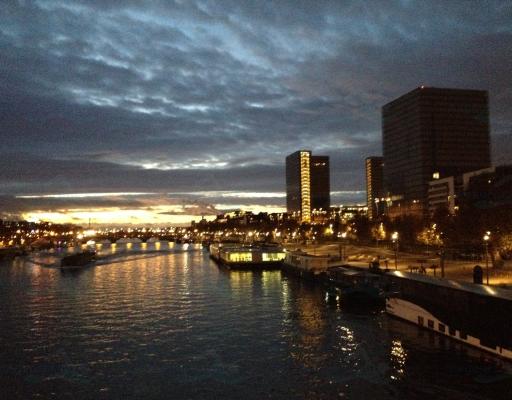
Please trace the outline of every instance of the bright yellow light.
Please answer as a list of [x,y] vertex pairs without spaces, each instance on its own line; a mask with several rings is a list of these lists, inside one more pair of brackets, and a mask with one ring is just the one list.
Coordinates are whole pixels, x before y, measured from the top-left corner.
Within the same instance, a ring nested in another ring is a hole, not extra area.
[[235,253],[230,253],[229,256],[229,261],[234,262],[251,262],[252,260],[252,253],[250,252],[237,252]]
[[[30,221],[51,221],[55,223],[71,223],[81,225],[87,225],[89,220],[100,221],[101,224],[145,225],[154,224],[175,224],[188,225],[193,220],[197,222],[201,220],[201,216],[188,214],[186,208],[181,205],[158,205],[150,208],[130,209],[124,209],[117,207],[82,209],[69,209],[57,210],[50,212],[39,210],[28,212],[22,215],[23,219]],[[211,221],[215,219],[215,215],[208,215],[204,218]]]
[[262,253],[262,261],[265,262],[276,261],[280,261],[284,260],[285,256],[285,253],[283,252],[280,252],[276,253]]
[[301,197],[301,204],[302,222],[311,222],[311,205],[310,182],[310,153],[306,151],[300,151],[300,163]]

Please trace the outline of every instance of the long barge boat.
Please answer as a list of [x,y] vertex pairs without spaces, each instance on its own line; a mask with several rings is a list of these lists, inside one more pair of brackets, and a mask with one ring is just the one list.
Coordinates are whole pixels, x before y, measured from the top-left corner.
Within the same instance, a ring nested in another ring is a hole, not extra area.
[[399,271],[392,271],[384,275],[393,291],[386,297],[386,312],[392,316],[407,321],[420,327],[445,336],[508,360],[512,361],[512,326],[510,319],[512,312],[512,291],[502,288],[443,279]]

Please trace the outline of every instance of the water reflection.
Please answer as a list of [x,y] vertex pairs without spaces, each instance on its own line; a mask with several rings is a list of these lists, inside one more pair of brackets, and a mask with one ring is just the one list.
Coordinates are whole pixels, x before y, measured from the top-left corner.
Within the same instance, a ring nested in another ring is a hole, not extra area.
[[[506,378],[488,385],[479,383],[502,376],[502,372],[480,358],[405,323],[389,319],[385,314],[345,308],[344,304],[325,304],[323,290],[282,275],[279,271],[228,271],[217,268],[202,251],[189,251],[182,254],[167,254],[142,259],[132,253],[129,257],[87,269],[78,274],[65,274],[18,260],[0,268],[0,368],[0,382],[3,398],[64,398],[71,392],[75,399],[104,398],[203,398],[285,399],[324,398],[380,399],[483,398],[505,399],[512,388]],[[124,245],[101,246],[106,255],[124,251]],[[147,243],[146,251],[157,248],[153,243]],[[143,247],[134,243],[133,252]]]
[[396,380],[402,378],[405,372],[405,366],[407,357],[407,353],[403,347],[401,341],[396,339],[392,341],[391,352],[391,360],[394,371],[391,375],[391,379]]

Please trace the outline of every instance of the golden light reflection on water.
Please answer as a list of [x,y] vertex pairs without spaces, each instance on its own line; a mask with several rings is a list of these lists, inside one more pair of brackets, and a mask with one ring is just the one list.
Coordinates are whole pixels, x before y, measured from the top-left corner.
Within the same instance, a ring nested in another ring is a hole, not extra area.
[[313,356],[319,353],[319,349],[323,346],[323,342],[325,338],[326,321],[322,313],[322,309],[321,299],[313,292],[301,288],[295,295],[297,296],[294,301],[290,304],[292,314],[296,315],[295,323],[299,326],[298,335],[294,334],[290,336],[294,339],[291,345],[290,356],[302,365],[308,368],[316,369],[321,367],[323,361],[321,357]]
[[267,297],[272,290],[280,285],[281,285],[281,275],[280,271],[262,271],[261,279],[262,281],[262,287],[265,297]]
[[391,374],[390,378],[393,380],[397,380],[401,379],[404,375],[405,371],[405,366],[407,358],[407,353],[404,348],[400,340],[393,340],[391,347],[390,356],[394,372]]
[[229,281],[230,285],[233,289],[237,289],[237,291],[244,288],[252,285],[253,277],[253,271],[229,271],[230,278]]
[[354,353],[357,346],[355,341],[354,338],[354,332],[350,329],[348,327],[342,326],[339,328],[340,336],[340,350],[344,353],[350,355]]

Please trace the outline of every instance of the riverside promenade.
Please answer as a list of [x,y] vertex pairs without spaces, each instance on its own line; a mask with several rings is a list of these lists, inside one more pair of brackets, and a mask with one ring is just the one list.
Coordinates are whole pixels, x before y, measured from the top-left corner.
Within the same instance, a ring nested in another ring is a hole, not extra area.
[[[341,258],[340,262],[346,263],[355,267],[368,268],[370,262],[379,258],[380,268],[386,269],[386,259],[389,270],[395,270],[395,251],[382,247],[337,243],[315,244],[307,244],[288,243],[283,246],[288,250],[294,250],[299,249],[309,254],[320,256],[329,256],[333,258]],[[423,272],[427,275],[441,277],[440,258],[434,251],[429,255],[410,253],[399,251],[397,255],[396,269],[408,272]],[[473,269],[475,265],[480,265],[484,270],[484,284],[485,282],[485,261],[465,261],[444,259],[444,278],[468,282],[473,282]],[[509,261],[499,268],[494,268],[489,264],[489,284],[512,289],[512,261]],[[432,264],[438,268],[431,268]]]

